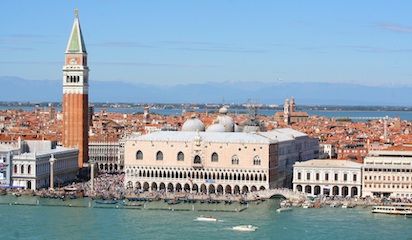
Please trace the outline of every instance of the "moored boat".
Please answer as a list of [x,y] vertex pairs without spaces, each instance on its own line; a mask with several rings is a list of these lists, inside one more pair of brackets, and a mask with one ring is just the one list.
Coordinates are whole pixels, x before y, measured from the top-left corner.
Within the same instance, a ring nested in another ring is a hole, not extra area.
[[115,200],[97,200],[96,203],[99,204],[116,204],[119,202]]
[[281,212],[292,211],[292,208],[290,207],[283,207],[276,209],[276,212],[281,213]]

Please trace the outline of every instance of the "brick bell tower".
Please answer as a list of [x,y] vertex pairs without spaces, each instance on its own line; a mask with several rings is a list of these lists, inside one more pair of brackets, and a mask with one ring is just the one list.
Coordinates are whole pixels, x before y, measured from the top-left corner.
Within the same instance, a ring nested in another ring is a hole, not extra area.
[[65,63],[63,67],[63,142],[63,146],[68,147],[73,147],[79,149],[78,165],[79,169],[83,167],[83,163],[88,162],[88,132],[89,128],[88,123],[88,77],[89,69],[87,65],[87,54],[80,26],[78,11],[76,8],[74,21],[72,29],[65,53]]

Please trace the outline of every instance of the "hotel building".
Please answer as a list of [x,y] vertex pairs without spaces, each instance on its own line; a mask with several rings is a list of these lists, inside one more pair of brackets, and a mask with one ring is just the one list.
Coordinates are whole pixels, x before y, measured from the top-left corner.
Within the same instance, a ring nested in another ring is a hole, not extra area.
[[406,198],[412,198],[412,151],[393,151],[389,150],[387,151],[371,151],[368,156],[364,159],[363,174],[363,191],[362,196],[370,196]]

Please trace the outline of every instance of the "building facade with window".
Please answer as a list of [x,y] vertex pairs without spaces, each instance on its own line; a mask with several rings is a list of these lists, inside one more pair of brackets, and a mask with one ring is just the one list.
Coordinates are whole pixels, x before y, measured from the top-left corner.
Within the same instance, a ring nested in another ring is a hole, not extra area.
[[293,173],[293,190],[299,192],[303,192],[314,195],[339,196],[348,196],[357,197],[361,196],[362,176],[362,164],[351,161],[345,160],[315,159],[307,161],[295,163]]
[[89,160],[94,161],[97,166],[99,172],[112,173],[120,172],[123,170],[124,162],[123,151],[124,153],[124,143],[122,139],[118,141],[89,141]]
[[363,196],[395,197],[398,198],[412,198],[412,151],[389,151],[371,151],[368,156],[364,159],[363,176]]
[[11,185],[11,165],[13,157],[14,156],[20,154],[21,151],[20,144],[16,142],[16,144],[1,144],[0,142],[0,187],[10,187]]
[[157,132],[128,139],[125,143],[125,188],[149,191],[163,190],[170,191],[180,191],[210,193],[234,194],[279,187],[286,187],[292,183],[292,166],[297,161],[302,161],[318,157],[319,145],[316,139],[309,138],[306,134],[290,129],[277,129],[269,132],[258,132],[254,133],[236,132],[163,131]]
[[66,183],[75,179],[78,172],[78,158],[79,150],[74,148],[56,147],[51,141],[25,141],[26,148],[26,152],[13,156],[11,167],[11,178],[12,186],[35,190],[35,189],[46,188],[50,187],[50,158],[53,156],[55,160],[53,165],[54,181],[55,186]]

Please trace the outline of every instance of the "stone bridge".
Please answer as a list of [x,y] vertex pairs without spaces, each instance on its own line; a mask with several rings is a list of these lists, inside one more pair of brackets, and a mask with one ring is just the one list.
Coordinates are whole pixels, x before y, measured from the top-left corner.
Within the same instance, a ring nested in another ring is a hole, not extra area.
[[277,189],[272,189],[256,191],[254,192],[248,193],[247,198],[248,199],[250,200],[258,198],[265,199],[273,198],[274,197],[278,197],[288,199],[306,199],[306,194],[301,192],[294,192],[290,189],[282,188],[275,188]]

